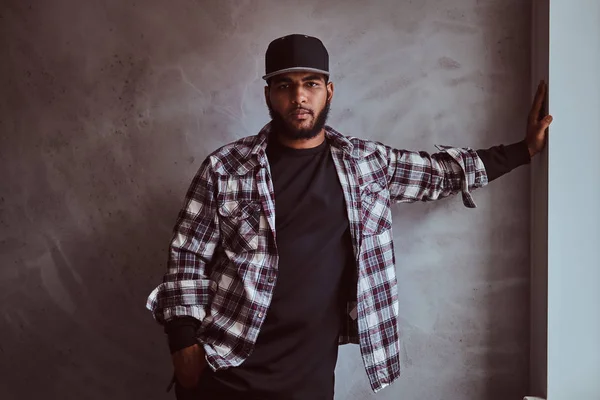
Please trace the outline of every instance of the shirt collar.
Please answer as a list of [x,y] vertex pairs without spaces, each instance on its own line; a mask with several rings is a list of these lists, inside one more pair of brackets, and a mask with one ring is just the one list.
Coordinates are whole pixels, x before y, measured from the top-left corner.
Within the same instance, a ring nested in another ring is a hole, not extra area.
[[[256,157],[261,165],[263,166],[267,165],[266,150],[269,136],[271,132],[271,121],[263,127],[257,135],[251,149],[250,154]],[[341,150],[351,157],[355,157],[354,152],[353,154],[354,147],[351,141],[346,137],[329,126],[324,126],[326,138],[330,141],[330,145]]]

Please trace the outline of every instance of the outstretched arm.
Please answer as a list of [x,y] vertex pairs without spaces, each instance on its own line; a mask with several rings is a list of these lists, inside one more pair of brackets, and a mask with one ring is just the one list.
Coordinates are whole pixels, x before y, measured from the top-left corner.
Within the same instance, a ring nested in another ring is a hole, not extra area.
[[468,148],[438,147],[441,151],[435,154],[395,149],[386,146],[387,177],[391,200],[398,202],[433,201],[462,191],[464,204],[468,207],[476,207],[469,192],[486,184],[520,165],[528,163],[530,158],[541,151],[545,145],[546,131],[553,118],[545,114],[542,107],[546,92],[546,84],[541,81],[529,114],[525,138],[520,142],[506,146],[500,145],[484,150],[475,150]]

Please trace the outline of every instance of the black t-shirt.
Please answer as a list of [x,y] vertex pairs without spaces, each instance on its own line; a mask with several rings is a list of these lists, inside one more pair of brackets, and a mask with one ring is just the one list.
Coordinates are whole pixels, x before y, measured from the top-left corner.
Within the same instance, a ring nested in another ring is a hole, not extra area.
[[274,189],[276,213],[277,250],[279,255],[278,276],[272,301],[252,354],[241,366],[213,373],[213,378],[226,385],[277,399],[306,400],[332,399],[334,390],[334,372],[338,354],[338,340],[345,304],[343,280],[355,265],[344,197],[327,140],[315,148],[299,149],[284,147],[275,140],[268,143],[267,152]]

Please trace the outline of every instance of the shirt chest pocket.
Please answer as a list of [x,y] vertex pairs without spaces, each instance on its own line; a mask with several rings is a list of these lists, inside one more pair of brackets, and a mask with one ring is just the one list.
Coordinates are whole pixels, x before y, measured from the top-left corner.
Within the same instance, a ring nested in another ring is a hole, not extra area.
[[221,243],[224,248],[233,252],[238,253],[257,250],[259,242],[259,233],[261,210],[261,206],[258,201],[248,200],[228,200],[219,204],[218,211],[221,229]]
[[371,182],[361,189],[361,213],[362,231],[364,236],[375,235],[380,234],[392,228],[389,191],[386,186],[376,182]]

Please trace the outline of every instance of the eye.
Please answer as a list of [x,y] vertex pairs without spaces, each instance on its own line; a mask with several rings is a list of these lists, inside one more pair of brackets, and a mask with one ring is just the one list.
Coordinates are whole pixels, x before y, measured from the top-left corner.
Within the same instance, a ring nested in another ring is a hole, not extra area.
[[315,82],[309,82],[308,85],[312,87],[316,87],[320,85],[319,84]]
[[281,84],[280,86],[279,84],[277,88],[280,89],[285,89],[289,87],[289,85],[287,84]]

